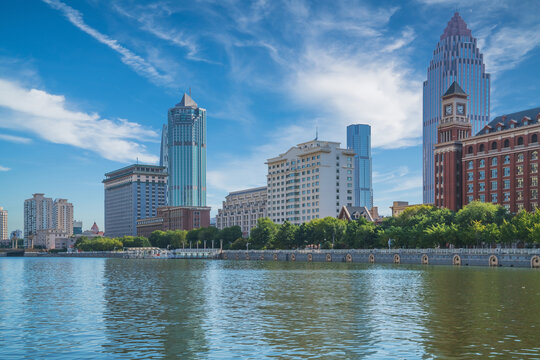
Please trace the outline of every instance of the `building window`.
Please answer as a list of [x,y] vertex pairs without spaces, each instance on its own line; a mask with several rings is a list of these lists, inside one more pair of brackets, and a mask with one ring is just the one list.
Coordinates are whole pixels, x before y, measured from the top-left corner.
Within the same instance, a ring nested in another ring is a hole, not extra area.
[[473,152],[473,148],[474,147],[470,146],[468,148],[468,154],[472,154]]
[[503,167],[503,176],[505,177],[510,176],[510,169],[509,167],[505,167],[504,169]]
[[538,178],[537,176],[533,176],[532,178],[531,176],[531,186],[538,186]]
[[491,178],[496,178],[498,176],[498,172],[497,169],[492,169],[491,172]]
[[493,141],[495,142],[492,142],[491,147],[492,150],[496,150],[497,148],[497,142]]
[[517,175],[523,175],[523,165],[517,165],[516,167],[516,171]]
[[523,153],[519,153],[517,156],[517,162],[522,162],[524,161],[524,157]]
[[523,188],[523,180],[522,178],[518,178],[517,180],[516,178],[516,187],[519,188]]
[[467,195],[467,203],[471,203],[473,200],[473,196],[469,195],[468,197]]
[[479,184],[479,191],[481,192],[485,191],[485,184],[486,183],[482,182],[480,183]]
[[479,167],[481,168],[485,167],[485,160],[483,159],[482,158],[479,162]]
[[504,183],[503,187],[504,185],[504,189],[510,189],[510,180],[504,180],[503,185]]
[[467,192],[470,193],[474,192],[473,191],[473,187],[474,188],[473,184],[469,184],[467,185],[468,187]]
[[493,157],[491,160],[491,166],[496,166],[497,164],[497,157]]
[[497,190],[497,181],[491,181],[491,190]]
[[523,137],[520,136],[517,141],[517,145],[523,145],[524,143]]
[[483,194],[479,196],[479,201],[481,202],[485,202],[485,194],[484,196]]
[[538,190],[536,189],[532,189],[531,192],[531,199],[535,200],[538,199]]
[[520,211],[524,209],[524,207],[523,203],[518,203],[517,205],[518,211]]
[[533,151],[531,154],[531,160],[538,160],[538,151]]
[[491,195],[491,199],[493,203],[496,203],[498,201],[497,198],[497,193],[492,193]]
[[484,144],[480,144],[479,148],[479,152],[484,152]]
[[534,163],[532,164],[531,165],[531,173],[538,173],[538,164]]
[[473,169],[474,165],[473,166],[473,161],[469,161],[467,165],[467,168],[470,169],[468,170]]
[[510,201],[510,192],[504,192],[503,194],[504,198],[504,202],[506,202]]
[[474,180],[473,173],[474,172],[469,172],[467,173],[468,177],[467,180],[470,181]]
[[536,143],[538,142],[537,135],[538,134],[533,134],[531,137],[531,143]]
[[507,154],[504,158],[504,164],[509,164],[510,162],[510,156],[508,155]]
[[509,140],[507,139],[505,139],[503,143],[503,147],[506,148],[510,147],[509,146]]
[[485,178],[485,171],[479,171],[479,180],[484,180]]

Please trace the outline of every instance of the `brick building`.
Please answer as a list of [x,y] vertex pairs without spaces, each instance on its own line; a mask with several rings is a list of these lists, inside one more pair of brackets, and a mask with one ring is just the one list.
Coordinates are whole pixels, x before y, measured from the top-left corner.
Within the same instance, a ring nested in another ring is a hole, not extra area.
[[465,105],[467,94],[454,82],[442,98],[442,119],[438,129],[439,142],[435,147],[435,206],[446,207],[455,211],[473,201],[490,202],[501,205],[514,213],[522,209],[532,211],[538,207],[538,152],[540,148],[538,141],[540,112],[540,107],[501,116],[495,118],[474,136],[471,136],[471,129]]
[[159,230],[163,231],[174,230],[189,230],[206,227],[210,227],[210,207],[190,207],[168,206],[166,207],[161,207],[157,209],[157,216],[143,219],[137,220],[137,235],[147,237],[154,231]]

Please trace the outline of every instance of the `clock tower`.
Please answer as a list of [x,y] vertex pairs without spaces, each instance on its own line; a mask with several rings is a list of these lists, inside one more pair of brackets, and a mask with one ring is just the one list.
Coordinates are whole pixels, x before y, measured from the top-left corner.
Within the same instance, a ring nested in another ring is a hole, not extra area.
[[435,206],[448,208],[454,211],[459,210],[462,206],[463,201],[462,196],[463,177],[462,170],[462,140],[471,136],[471,125],[467,113],[467,104],[468,96],[457,82],[453,82],[446,92],[442,97],[442,112],[440,121],[437,130],[437,143],[434,150],[435,174]]

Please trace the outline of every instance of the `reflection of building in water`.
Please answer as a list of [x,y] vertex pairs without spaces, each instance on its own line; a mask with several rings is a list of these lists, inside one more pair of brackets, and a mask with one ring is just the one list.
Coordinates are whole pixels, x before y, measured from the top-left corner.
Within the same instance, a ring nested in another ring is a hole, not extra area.
[[153,358],[182,359],[201,358],[208,350],[208,339],[211,335],[212,327],[202,328],[210,308],[207,302],[209,292],[205,285],[208,280],[208,263],[201,261],[134,261],[106,261],[103,273],[104,279],[104,305],[103,322],[107,339],[106,351],[113,357],[116,355],[125,356],[128,348],[131,358]]

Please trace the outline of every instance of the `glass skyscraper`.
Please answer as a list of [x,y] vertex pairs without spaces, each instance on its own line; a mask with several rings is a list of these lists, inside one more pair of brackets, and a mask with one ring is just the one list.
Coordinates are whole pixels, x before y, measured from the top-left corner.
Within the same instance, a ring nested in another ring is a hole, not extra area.
[[362,124],[355,124],[347,126],[347,148],[353,150],[356,154],[354,158],[354,206],[364,206],[371,210],[373,206],[372,167],[371,148],[371,126]]
[[[206,110],[199,107],[188,94],[184,94],[181,102],[168,111],[168,125],[162,130],[167,133],[162,139],[161,163],[166,166],[169,175],[168,188],[168,206],[206,206]],[[163,141],[168,142],[164,148]]]
[[441,105],[441,97],[455,80],[469,96],[467,112],[472,126],[472,133],[475,134],[479,131],[489,122],[490,108],[490,75],[485,72],[485,66],[483,60],[483,56],[477,46],[477,41],[457,11],[447,25],[435,49],[427,71],[427,79],[423,84],[423,203],[434,203],[434,146],[437,140],[437,126],[442,114]]

